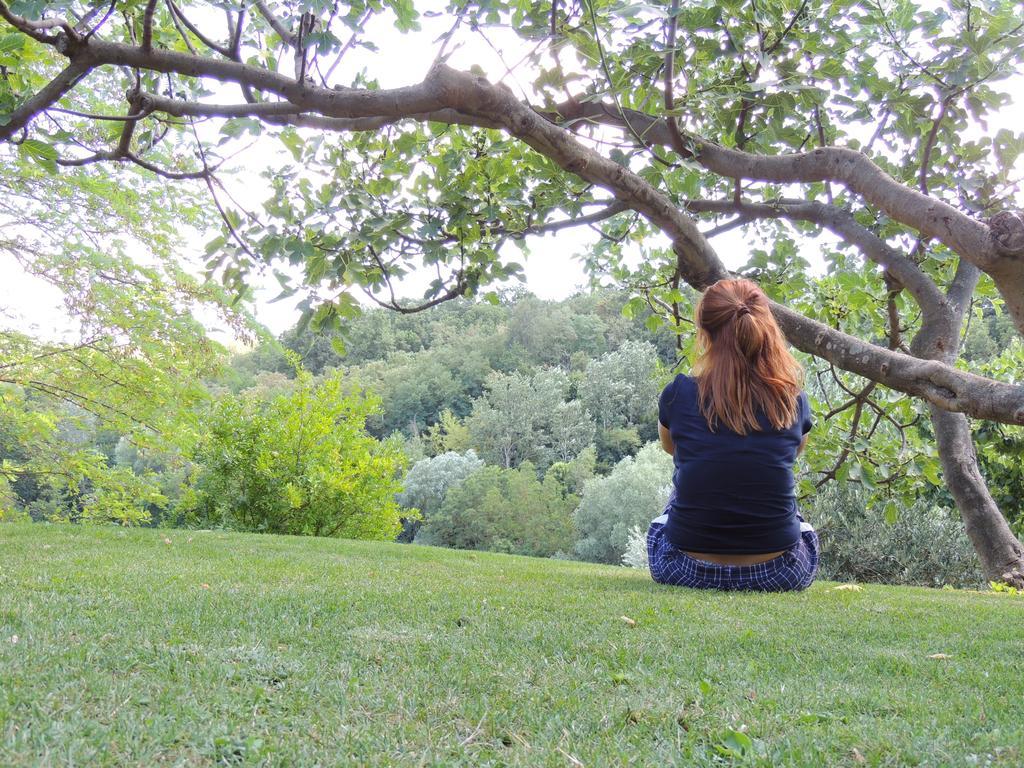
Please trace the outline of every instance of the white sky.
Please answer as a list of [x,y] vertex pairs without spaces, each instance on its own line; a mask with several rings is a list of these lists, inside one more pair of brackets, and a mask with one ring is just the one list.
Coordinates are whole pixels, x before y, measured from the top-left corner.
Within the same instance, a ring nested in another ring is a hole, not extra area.
[[[386,89],[418,82],[433,60],[437,46],[430,42],[447,30],[452,21],[447,17],[420,19],[425,31],[412,36],[399,34],[385,16],[372,19],[364,37],[376,44],[381,52],[375,54],[358,49],[351,51],[332,80],[345,83],[362,67]],[[527,289],[544,299],[560,299],[572,294],[589,280],[577,258],[596,238],[595,232],[584,228],[530,239],[530,256],[524,261],[515,245],[508,244],[509,257],[524,264]],[[20,272],[15,264],[0,263],[0,323],[47,337],[61,335],[66,328],[59,296],[55,291]],[[490,45],[471,30],[460,29],[450,47],[449,65],[461,69],[479,65],[493,82],[502,79],[519,93],[527,92],[526,84],[518,82],[515,70],[506,76],[507,64],[516,64],[524,53],[523,42],[508,30],[486,28]],[[222,174],[222,179],[240,203],[256,211],[268,195],[266,182],[258,173],[280,149],[276,140],[267,145],[258,145],[236,159],[236,174]],[[254,309],[256,318],[276,334],[295,324],[299,315],[294,301],[268,302],[280,291],[276,281],[268,274],[261,282]],[[749,243],[737,230],[716,238],[713,243],[729,269],[746,263],[749,249],[761,245]],[[1024,102],[1019,100],[989,120],[988,131],[993,134],[1001,127],[1019,128],[1024,122]],[[213,235],[192,239],[192,246],[181,254],[183,260],[199,265],[203,260],[202,243]],[[425,283],[414,279],[405,283],[406,296],[420,296]],[[815,243],[807,240],[802,247],[809,262],[820,264]],[[225,98],[232,102],[240,100],[234,91]],[[220,125],[210,124],[209,130],[216,132]]]

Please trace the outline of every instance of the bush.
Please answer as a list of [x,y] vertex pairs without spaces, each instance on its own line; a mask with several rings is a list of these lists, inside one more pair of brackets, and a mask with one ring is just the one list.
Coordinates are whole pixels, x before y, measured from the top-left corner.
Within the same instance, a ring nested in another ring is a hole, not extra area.
[[816,495],[812,502],[806,504],[806,518],[817,528],[821,541],[821,577],[841,581],[877,582],[903,585],[977,587],[985,583],[976,555],[959,518],[946,509],[921,501],[905,508],[894,523],[886,523],[880,510],[868,509],[863,494],[852,485],[827,487]]
[[319,382],[303,371],[292,390],[265,402],[251,396],[228,396],[217,403],[207,421],[208,432],[194,456],[199,472],[194,494],[184,505],[185,522],[240,530],[286,534],[386,540],[394,539],[401,528],[400,511],[394,496],[402,489],[398,479],[406,460],[397,441],[377,441],[365,432],[366,417],[376,411],[377,401],[361,396],[344,394],[342,379],[336,375]]
[[647,528],[638,525],[629,530],[626,550],[622,557],[622,564],[626,566],[641,569],[648,569],[649,565],[647,546]]

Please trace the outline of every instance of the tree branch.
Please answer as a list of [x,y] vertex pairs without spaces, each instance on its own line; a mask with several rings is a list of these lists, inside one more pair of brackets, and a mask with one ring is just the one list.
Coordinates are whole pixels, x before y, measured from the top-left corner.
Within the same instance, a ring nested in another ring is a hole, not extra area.
[[928,195],[928,175],[930,167],[930,157],[936,142],[937,137],[942,121],[945,116],[948,105],[948,98],[942,99],[939,111],[937,115],[934,119],[930,130],[923,147],[919,173],[919,187],[924,195]]
[[255,5],[260,14],[268,23],[271,27],[286,44],[293,47],[296,45],[296,36],[290,32],[280,19],[276,17],[263,0],[255,0]]
[[[696,225],[672,200],[623,166],[583,145],[570,133],[518,100],[509,89],[442,65],[434,66],[420,85],[386,90],[335,90],[316,87],[255,66],[160,49],[145,52],[136,46],[62,38],[59,48],[79,67],[115,65],[232,82],[276,94],[302,109],[330,118],[371,118],[400,119],[450,110],[469,124],[496,126],[521,140],[566,171],[611,192],[615,199],[643,216],[671,239],[678,273],[698,290],[729,274]],[[944,409],[1016,424],[1024,424],[1024,388],[991,381],[930,360],[922,360],[878,347],[834,330],[776,304],[772,307],[783,329],[797,347],[892,388],[920,396]],[[982,260],[992,252],[988,228],[950,207],[898,184],[863,156],[849,150],[828,147],[797,156],[764,157],[728,150],[694,138],[699,163],[723,176],[792,182],[832,179],[845,181],[885,210],[924,202],[922,230],[968,251],[970,261]],[[634,112],[644,118],[643,128],[667,142],[668,129],[660,120]],[[582,119],[595,105],[576,105]],[[598,110],[600,121],[609,117]]]
[[86,65],[76,62],[72,62],[48,84],[11,113],[8,122],[0,127],[0,141],[8,140],[29,123],[40,113],[58,101],[77,84],[79,80],[87,74],[90,68]]
[[945,305],[946,298],[931,279],[913,261],[897,251],[865,227],[859,224],[852,214],[839,208],[815,201],[793,200],[784,199],[770,203],[736,203],[729,201],[688,201],[684,206],[691,212],[735,213],[748,218],[781,218],[806,221],[818,224],[841,237],[858,248],[867,258],[882,267],[913,295],[923,312],[930,316]]
[[[865,403],[877,385],[875,381],[871,381],[859,392],[854,395],[853,399],[840,410],[844,410],[852,405],[855,407],[850,430],[844,446],[832,467],[823,473],[823,477],[815,484],[815,488],[819,489],[831,480],[835,479],[838,472],[852,452],[859,429]],[[840,411],[834,410],[826,418],[826,420]]]
[[[172,18],[177,20],[182,25],[207,47],[228,58],[232,58],[230,49],[211,40],[207,37],[186,17],[184,13],[173,0],[167,0],[167,5],[171,12]],[[194,56],[195,52],[187,38],[182,35]]]
[[73,27],[66,19],[52,18],[37,20],[30,20],[12,13],[5,2],[0,2],[0,16],[13,27],[23,33],[42,43],[52,45],[59,37],[54,34],[47,34],[46,30],[62,28],[68,36],[78,37]]
[[[686,155],[707,169],[723,177],[775,183],[808,183],[830,181],[842,184],[885,212],[894,219],[938,240],[986,271],[995,266],[1001,255],[996,249],[989,227],[949,205],[899,183],[861,153],[846,148],[829,146],[802,153],[771,156],[754,154],[721,146],[693,135],[688,135],[683,138],[687,145]],[[624,122],[602,103],[573,100],[562,104],[547,114],[553,119],[572,122],[585,120],[624,128]],[[642,135],[645,142],[671,147],[675,145],[667,125],[654,116],[631,110],[624,110],[634,131]]]
[[773,302],[772,311],[790,342],[800,350],[824,359],[838,367],[908,394],[919,396],[942,409],[1000,422],[1024,425],[1024,387],[998,382],[954,368],[936,360],[926,360],[886,349],[841,332]]
[[141,44],[141,49],[145,52],[151,51],[152,47],[153,23],[155,10],[158,0],[148,0],[144,10],[143,19],[143,26]]

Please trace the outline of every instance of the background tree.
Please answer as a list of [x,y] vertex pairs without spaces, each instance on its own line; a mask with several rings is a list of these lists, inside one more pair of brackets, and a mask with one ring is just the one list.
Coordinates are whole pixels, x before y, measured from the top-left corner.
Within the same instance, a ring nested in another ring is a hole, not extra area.
[[484,395],[473,402],[473,410],[466,421],[471,441],[479,454],[486,460],[506,468],[512,468],[527,460],[544,470],[554,460],[568,461],[588,445],[593,434],[593,426],[589,417],[581,407],[566,402],[569,381],[565,373],[557,369],[541,370],[531,377],[519,373],[505,374],[495,373],[488,378]]
[[581,500],[574,516],[578,534],[575,553],[583,559],[614,564],[621,563],[628,544],[631,530],[639,526],[645,531],[651,520],[662,513],[668,500],[672,474],[672,458],[663,451],[660,444],[650,443],[642,448],[635,457],[628,457],[620,461],[608,476],[593,478],[585,483]]
[[579,499],[567,493],[553,476],[538,481],[536,468],[528,461],[513,469],[491,466],[482,467],[470,475],[465,481],[449,490],[439,511],[428,519],[416,537],[416,542],[459,548],[488,550],[533,556],[546,557],[571,551],[574,538],[572,511]]
[[[164,470],[181,471],[180,453],[195,437],[194,409],[208,397],[202,380],[219,372],[228,355],[221,345],[211,340],[193,312],[244,340],[254,338],[244,314],[230,308],[217,285],[202,285],[174,262],[173,250],[182,228],[203,221],[194,197],[185,189],[179,197],[155,186],[138,184],[124,188],[102,168],[85,177],[50,174],[22,150],[16,153],[7,145],[0,148],[9,172],[0,177],[0,256],[21,268],[29,283],[64,309],[61,326],[32,335],[7,326],[15,324],[5,316],[0,331],[0,485],[6,485],[8,509],[40,519],[100,520],[131,524],[150,523],[178,492]],[[130,467],[117,461],[114,450],[119,440],[136,450],[162,453],[167,459],[158,472],[153,466]],[[0,305],[0,315],[8,315],[7,297],[16,300],[13,290]],[[91,211],[106,211],[93,221]]]
[[[986,378],[957,368],[961,332],[973,295],[991,298],[1024,330],[1024,221],[1016,211],[1014,165],[1024,142],[1009,129],[989,136],[976,128],[1006,100],[1005,83],[1024,57],[1024,25],[1012,0],[920,7],[911,2],[820,2],[657,6],[602,0],[567,5],[472,2],[451,7],[435,62],[419,83],[384,91],[368,76],[327,64],[358,45],[370,16],[388,13],[398,31],[414,31],[422,21],[412,3],[397,1],[343,12],[316,2],[204,3],[147,1],[113,13],[83,2],[0,4],[0,15],[11,30],[0,94],[7,118],[0,135],[46,167],[119,161],[169,176],[197,175],[211,185],[219,152],[193,128],[195,119],[221,118],[226,137],[271,129],[296,161],[272,172],[273,197],[259,217],[223,207],[225,233],[209,246],[229,285],[241,286],[255,265],[283,258],[303,266],[308,320],[319,327],[356,312],[355,290],[399,312],[430,306],[519,273],[519,265],[500,254],[504,242],[575,226],[599,225],[604,238],[589,256],[590,268],[629,282],[677,328],[683,328],[684,284],[700,289],[729,273],[709,239],[735,226],[761,233],[770,247],[745,267],[780,301],[773,309],[793,345],[862,378],[841,410],[875,412],[867,403],[879,384],[925,400],[944,475],[988,576],[1024,585],[1024,553],[982,479],[967,417],[1024,424],[1023,391],[1014,379]],[[496,26],[523,40],[501,77],[520,61],[518,91],[445,63],[457,37],[484,37]],[[825,255],[850,275],[851,311],[812,290],[792,262],[793,237],[825,230],[839,240]],[[422,265],[437,275],[420,303],[402,303],[394,283]],[[89,94],[110,98],[98,116]],[[855,445],[861,420],[854,417],[848,442]],[[296,289],[291,278],[281,275],[286,294]]]
[[397,497],[397,501],[403,508],[418,510],[418,514],[411,515],[405,519],[399,541],[412,541],[425,521],[430,520],[434,514],[440,510],[448,492],[462,483],[472,474],[485,465],[471,448],[464,453],[447,452],[417,461],[403,480],[403,490]]

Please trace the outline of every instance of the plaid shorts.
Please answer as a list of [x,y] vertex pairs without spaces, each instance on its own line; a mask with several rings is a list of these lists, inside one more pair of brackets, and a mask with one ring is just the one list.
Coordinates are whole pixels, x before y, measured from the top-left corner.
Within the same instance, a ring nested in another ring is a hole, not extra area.
[[719,565],[694,558],[670,544],[665,535],[667,514],[653,520],[647,534],[648,561],[652,577],[658,583],[695,588],[729,590],[776,591],[803,590],[812,583],[817,572],[819,560],[819,539],[813,528],[801,518],[801,536],[799,542],[781,555],[767,562],[751,565]]

